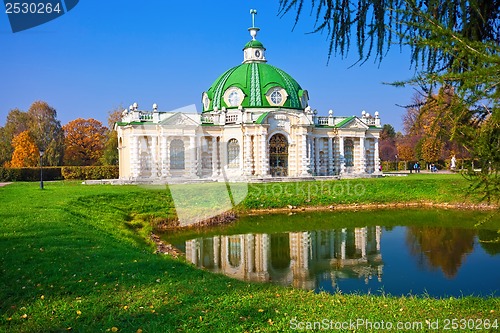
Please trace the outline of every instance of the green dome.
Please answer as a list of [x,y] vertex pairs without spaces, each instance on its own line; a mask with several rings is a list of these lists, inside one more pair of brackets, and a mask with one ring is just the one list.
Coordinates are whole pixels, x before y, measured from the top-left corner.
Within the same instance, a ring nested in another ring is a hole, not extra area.
[[245,44],[243,51],[244,50],[248,48],[260,48],[265,50],[265,48],[261,42],[257,40],[252,40]]
[[[282,70],[266,63],[262,62],[247,62],[232,68],[222,74],[203,95],[203,112],[207,112],[224,107],[228,109],[236,108],[240,105],[245,108],[280,108],[303,109],[307,106],[307,94],[291,76]],[[245,48],[250,44],[258,41],[250,41]]]

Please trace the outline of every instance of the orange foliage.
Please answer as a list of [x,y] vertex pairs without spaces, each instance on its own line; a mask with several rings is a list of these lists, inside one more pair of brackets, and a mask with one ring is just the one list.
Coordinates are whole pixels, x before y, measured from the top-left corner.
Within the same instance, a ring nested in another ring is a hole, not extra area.
[[442,152],[444,145],[444,143],[437,138],[427,137],[423,139],[422,146],[422,158],[427,162],[433,162],[438,161],[441,156],[442,156]]
[[63,127],[65,135],[65,154],[64,156],[65,164],[70,165],[95,165],[102,156],[106,138],[107,128],[102,125],[102,123],[92,118],[86,119],[79,118],[70,122]]
[[30,167],[38,166],[39,156],[39,151],[32,137],[30,136],[29,131],[24,131],[19,134],[13,138],[12,143],[14,150],[11,161],[9,166],[13,168]]
[[400,142],[402,143],[397,143],[397,149],[399,157],[400,160],[405,161],[410,161],[415,160],[415,156],[413,147],[408,143],[406,142]]

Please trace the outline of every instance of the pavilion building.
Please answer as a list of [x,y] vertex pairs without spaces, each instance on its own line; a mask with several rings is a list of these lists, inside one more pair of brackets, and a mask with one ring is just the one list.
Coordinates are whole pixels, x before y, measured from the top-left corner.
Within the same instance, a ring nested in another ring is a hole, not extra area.
[[151,111],[140,110],[136,103],[123,112],[121,121],[115,124],[118,136],[120,179],[128,181],[166,181],[178,179],[248,180],[275,177],[353,176],[358,177],[380,175],[378,145],[381,123],[378,111],[371,115],[363,111],[360,116],[336,116],[331,109],[326,116],[320,116],[309,104],[309,95],[291,75],[267,62],[264,45],[256,39],[259,28],[253,26],[249,29],[252,39],[243,47],[243,62],[220,75],[202,95],[202,112],[167,112],[159,111],[156,103]]

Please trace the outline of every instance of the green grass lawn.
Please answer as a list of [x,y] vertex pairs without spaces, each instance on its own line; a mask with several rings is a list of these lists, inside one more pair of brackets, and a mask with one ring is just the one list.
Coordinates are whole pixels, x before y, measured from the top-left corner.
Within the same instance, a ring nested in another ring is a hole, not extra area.
[[[320,321],[325,325],[365,319],[374,322],[418,322],[424,329],[438,320],[441,332],[446,319],[494,320],[500,318],[500,298],[477,298],[471,297],[438,299],[411,296],[401,297],[365,295],[321,294],[277,286],[242,282],[196,269],[182,259],[173,259],[168,256],[153,254],[154,248],[147,239],[151,229],[150,221],[173,216],[174,208],[168,191],[132,186],[82,185],[76,182],[45,183],[46,189],[41,191],[36,183],[16,183],[0,188],[0,331],[11,332],[142,332],[280,332],[302,327],[300,322]],[[284,207],[289,204],[301,206],[353,203],[380,203],[417,201],[449,203],[474,202],[474,198],[463,198],[467,183],[458,176],[415,175],[403,178],[344,180],[352,186],[363,185],[365,190],[354,195],[334,195],[326,189],[279,195],[264,187],[270,184],[251,185],[249,195],[237,208],[241,212],[256,208]],[[367,331],[364,325],[355,331]],[[306,188],[315,184],[300,183]]]

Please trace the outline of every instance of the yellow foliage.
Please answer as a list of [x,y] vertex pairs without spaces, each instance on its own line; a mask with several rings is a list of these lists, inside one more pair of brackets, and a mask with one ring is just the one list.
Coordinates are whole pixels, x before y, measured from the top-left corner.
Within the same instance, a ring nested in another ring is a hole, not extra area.
[[28,131],[24,131],[19,134],[13,138],[12,143],[14,150],[10,164],[10,167],[15,168],[30,167],[34,167],[38,165],[39,157],[39,151],[33,139],[30,135]]

